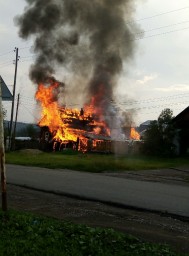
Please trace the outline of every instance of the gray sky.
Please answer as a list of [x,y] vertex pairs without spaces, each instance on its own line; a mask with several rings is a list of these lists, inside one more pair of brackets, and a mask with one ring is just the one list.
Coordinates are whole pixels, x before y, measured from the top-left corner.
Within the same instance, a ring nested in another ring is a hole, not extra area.
[[[136,13],[135,17],[139,25],[145,31],[142,39],[140,34],[136,36],[136,41],[138,45],[134,60],[130,66],[125,66],[124,73],[120,77],[117,90],[118,98],[116,105],[124,110],[134,108],[137,114],[135,119],[137,125],[149,119],[156,119],[162,110],[167,107],[172,109],[175,116],[189,105],[189,77],[188,73],[189,39],[189,5],[187,0],[174,1],[168,0],[150,0],[146,1],[138,0],[136,3]],[[20,59],[18,65],[18,69],[16,95],[20,92],[20,106],[19,110],[18,121],[27,122],[35,122],[40,114],[39,107],[35,107],[34,93],[36,86],[29,80],[28,73],[29,67],[34,59],[31,49],[32,44],[32,40],[24,41],[18,37],[18,28],[14,25],[13,18],[17,15],[22,14],[25,4],[25,0],[18,0],[14,1],[8,0],[0,0],[0,74],[11,91],[14,78],[14,68],[13,61],[15,58],[14,48],[18,46]],[[4,103],[4,106],[7,110],[7,119],[10,119],[10,103]]]

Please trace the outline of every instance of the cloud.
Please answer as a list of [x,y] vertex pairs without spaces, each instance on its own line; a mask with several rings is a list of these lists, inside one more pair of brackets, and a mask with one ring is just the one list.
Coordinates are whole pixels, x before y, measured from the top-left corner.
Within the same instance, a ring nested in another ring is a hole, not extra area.
[[165,92],[173,92],[177,91],[178,92],[182,92],[189,91],[189,84],[175,84],[173,85],[172,85],[168,87],[158,87],[155,89],[156,91]]
[[142,78],[144,79],[137,80],[137,83],[144,84],[149,83],[147,82],[152,81],[156,79],[157,78],[157,74],[152,74],[150,75],[146,75]]

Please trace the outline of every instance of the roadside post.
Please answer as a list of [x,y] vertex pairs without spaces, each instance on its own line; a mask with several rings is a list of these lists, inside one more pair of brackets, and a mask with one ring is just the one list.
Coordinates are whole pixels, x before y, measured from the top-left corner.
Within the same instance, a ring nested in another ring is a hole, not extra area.
[[1,183],[2,201],[2,209],[3,211],[7,211],[7,202],[6,185],[6,179],[5,162],[5,156],[4,139],[4,133],[3,120],[3,116],[2,99],[2,80],[0,76],[0,157],[1,179]]

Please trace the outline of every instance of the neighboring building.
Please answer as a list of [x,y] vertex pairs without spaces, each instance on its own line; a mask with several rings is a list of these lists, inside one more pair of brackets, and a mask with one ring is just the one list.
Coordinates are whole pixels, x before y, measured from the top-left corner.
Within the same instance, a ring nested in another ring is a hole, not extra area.
[[189,128],[189,107],[188,107],[181,112],[175,117],[174,116],[173,121],[178,128],[183,128],[181,129]]
[[7,86],[1,76],[0,77],[0,81],[2,93],[2,100],[5,101],[12,101],[13,97]]
[[153,120],[148,120],[140,124],[139,129],[139,131],[140,133],[146,130],[150,124]]
[[177,130],[177,134],[176,143],[178,149],[177,149],[179,154],[183,155],[189,153],[189,107],[188,107],[181,112],[172,120]]
[[151,123],[152,122],[155,120],[148,120],[140,124],[139,129],[138,127],[138,132],[139,130],[141,140],[143,140],[143,138],[147,129]]

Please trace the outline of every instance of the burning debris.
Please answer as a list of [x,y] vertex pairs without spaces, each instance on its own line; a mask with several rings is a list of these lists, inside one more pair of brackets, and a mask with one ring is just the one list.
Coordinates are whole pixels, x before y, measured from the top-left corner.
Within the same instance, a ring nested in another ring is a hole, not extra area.
[[[128,23],[126,20],[132,20],[132,16],[134,12],[134,0],[95,0],[91,1],[81,0],[27,0],[28,4],[23,15],[16,18],[15,21],[20,28],[19,33],[22,38],[26,39],[34,35],[35,41],[33,50],[37,55],[35,63],[31,66],[30,73],[31,80],[38,85],[36,96],[37,101],[41,104],[42,113],[42,117],[39,122],[39,126],[48,128],[55,143],[65,144],[71,141],[77,144],[76,147],[84,148],[88,141],[92,140],[94,144],[102,140],[107,141],[113,139],[112,130],[117,130],[116,138],[127,139],[122,130],[123,122],[121,116],[115,108],[112,103],[114,99],[117,80],[122,71],[123,62],[128,63],[133,58],[135,46],[134,33],[139,30],[134,21]],[[74,86],[58,82],[54,77],[58,73],[62,80],[62,74],[67,71],[70,81],[74,81]],[[79,109],[69,108],[66,107],[71,98],[73,100],[81,99]]]

